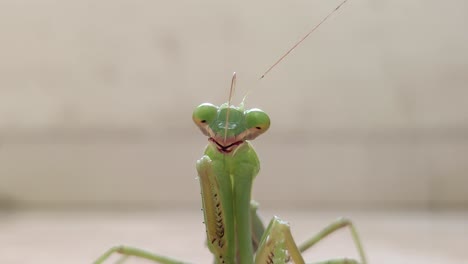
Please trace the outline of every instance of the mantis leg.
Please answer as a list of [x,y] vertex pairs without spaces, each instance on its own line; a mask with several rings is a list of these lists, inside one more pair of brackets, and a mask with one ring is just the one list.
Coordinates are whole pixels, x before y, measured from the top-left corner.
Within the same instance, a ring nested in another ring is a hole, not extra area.
[[260,243],[255,259],[255,264],[262,264],[266,263],[271,264],[282,263],[286,263],[290,260],[297,264],[303,264],[305,263],[301,253],[311,247],[334,231],[346,226],[350,227],[361,257],[361,262],[348,258],[340,258],[312,263],[315,264],[366,264],[366,260],[360,240],[354,227],[349,219],[342,218],[337,220],[328,226],[318,234],[299,247],[298,248],[291,234],[289,224],[274,216],[264,234]]
[[[313,237],[301,244],[299,247],[300,252],[303,252],[313,246],[318,242],[322,240],[329,235],[334,232],[340,229],[345,227],[349,227],[351,232],[352,237],[359,254],[361,262],[361,264],[366,264],[367,262],[365,254],[363,248],[362,243],[360,239],[356,229],[350,219],[344,218],[339,218],[330,224],[317,234]],[[330,264],[334,264],[357,263],[359,262],[352,262],[355,260],[345,259],[335,259],[337,260],[332,260],[324,262],[316,263],[319,264],[323,263]]]
[[153,261],[156,263],[165,264],[186,264],[188,263],[176,260],[163,256],[154,254],[144,250],[132,247],[124,246],[117,246],[111,248],[98,258],[93,264],[99,264],[104,263],[104,261],[108,259],[112,254],[116,253],[121,254],[125,256],[133,256]]
[[223,169],[223,162],[214,162],[205,154],[201,159],[197,161],[197,169],[200,183],[204,215],[207,237],[207,243],[209,249],[215,257],[215,263],[225,263],[230,264],[235,263],[235,239],[233,217],[232,206],[229,206],[232,201],[232,186],[230,182],[228,173]]
[[290,260],[297,264],[305,264],[304,260],[291,234],[289,224],[283,221],[277,217],[273,217],[263,235],[255,257],[255,264],[267,264],[286,263]]

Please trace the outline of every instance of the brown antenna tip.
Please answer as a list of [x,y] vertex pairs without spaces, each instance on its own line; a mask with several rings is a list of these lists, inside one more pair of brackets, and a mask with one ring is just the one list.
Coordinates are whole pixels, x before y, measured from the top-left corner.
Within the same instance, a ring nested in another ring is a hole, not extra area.
[[262,79],[277,65],[291,52],[298,46],[307,38],[319,27],[332,15],[343,5],[349,0],[344,0],[332,11],[326,16],[316,25],[303,37],[295,44],[283,55],[259,78]]

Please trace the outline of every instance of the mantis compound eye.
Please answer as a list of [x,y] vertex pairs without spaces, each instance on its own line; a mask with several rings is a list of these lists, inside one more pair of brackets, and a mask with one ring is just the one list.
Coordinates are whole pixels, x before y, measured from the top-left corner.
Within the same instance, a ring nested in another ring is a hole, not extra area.
[[249,110],[245,111],[245,116],[246,126],[249,131],[249,133],[246,138],[247,140],[251,140],[255,138],[266,131],[267,131],[270,126],[270,119],[268,115],[266,113],[259,109],[254,108]]
[[195,109],[193,113],[192,118],[194,122],[201,130],[205,135],[209,136],[207,129],[209,124],[216,118],[218,110],[218,107],[212,104],[208,103],[204,103],[195,108]]

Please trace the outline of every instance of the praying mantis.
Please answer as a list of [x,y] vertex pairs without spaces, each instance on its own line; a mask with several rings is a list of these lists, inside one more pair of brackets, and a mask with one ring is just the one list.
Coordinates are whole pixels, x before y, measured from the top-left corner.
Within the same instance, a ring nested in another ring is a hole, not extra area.
[[[317,264],[367,264],[366,258],[363,247],[355,227],[349,219],[343,218],[334,221],[317,234],[298,246],[291,233],[289,224],[276,216],[271,219],[269,225],[265,228],[257,213],[257,203],[251,200],[251,193],[253,181],[260,169],[260,163],[256,153],[250,142],[268,130],[270,126],[270,117],[263,111],[257,108],[249,109],[244,108],[244,100],[237,106],[232,106],[231,101],[236,81],[236,73],[232,78],[229,98],[228,102],[218,106],[208,103],[204,103],[195,108],[192,118],[196,125],[208,139],[208,144],[201,159],[197,160],[196,167],[200,184],[208,247],[214,257],[214,264],[282,264],[290,262],[301,264],[305,263],[301,253],[310,248],[335,231],[345,227],[349,228],[358,252],[360,260],[345,258],[338,258],[314,263]],[[94,263],[101,264],[113,254],[117,253],[127,256],[134,256],[164,264],[187,264],[181,261],[132,247],[124,246],[118,246],[110,249],[98,258]],[[260,77],[263,77],[347,1],[345,0],[337,7],[287,52]]]

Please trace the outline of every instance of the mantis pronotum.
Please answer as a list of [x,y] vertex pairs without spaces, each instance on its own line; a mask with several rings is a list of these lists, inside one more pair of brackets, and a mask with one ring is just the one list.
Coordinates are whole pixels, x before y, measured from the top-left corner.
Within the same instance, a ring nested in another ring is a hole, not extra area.
[[[202,158],[196,162],[200,182],[208,248],[214,256],[214,264],[252,264],[283,264],[291,261],[300,264],[305,263],[301,253],[314,245],[333,232],[344,227],[349,227],[360,257],[359,261],[347,258],[340,258],[323,261],[315,264],[366,264],[366,258],[356,230],[350,220],[343,218],[336,220],[310,239],[297,246],[291,234],[289,224],[277,217],[273,217],[266,229],[256,213],[257,204],[251,200],[251,193],[253,181],[260,169],[259,161],[257,155],[249,141],[264,133],[270,127],[270,120],[267,114],[259,109],[245,109],[243,101],[238,107],[231,105],[231,100],[236,80],[235,72],[231,84],[229,100],[219,107],[208,103],[201,104],[193,112],[193,121],[208,138],[209,143],[205,150]],[[113,253],[118,253],[128,256],[134,256],[165,264],[180,264],[184,262],[131,247],[119,246],[110,249],[94,262],[97,264],[102,263]],[[345,0],[331,12],[265,72],[261,77],[263,77],[347,1]]]

